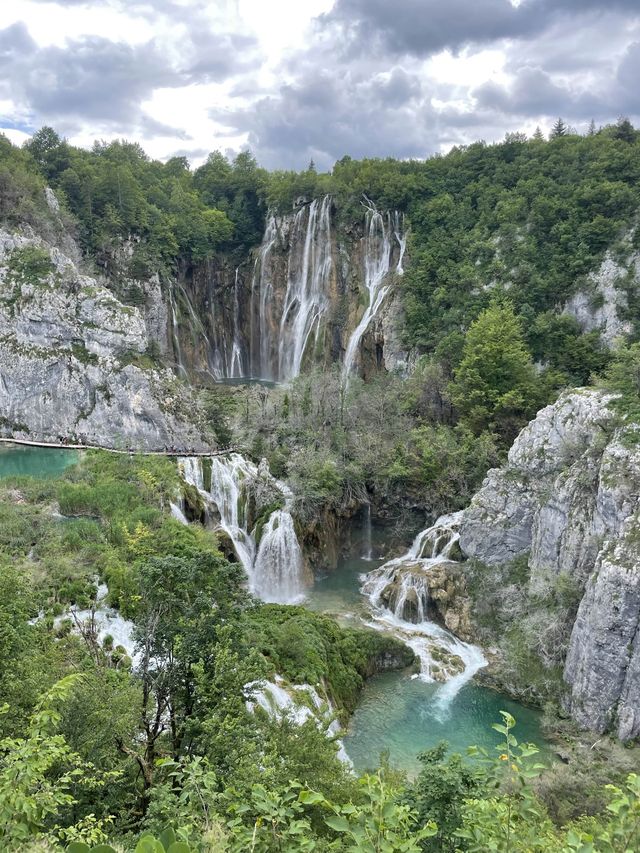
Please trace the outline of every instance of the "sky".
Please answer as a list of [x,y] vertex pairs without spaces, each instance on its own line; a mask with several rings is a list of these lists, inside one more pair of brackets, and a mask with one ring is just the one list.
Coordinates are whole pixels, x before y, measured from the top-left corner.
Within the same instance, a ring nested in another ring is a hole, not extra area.
[[231,155],[249,147],[261,165],[273,169],[301,169],[313,159],[319,169],[329,169],[339,157],[426,157],[475,140],[498,141],[508,132],[548,131],[558,115],[578,131],[625,116],[640,125],[640,0],[10,0],[0,0],[0,130],[19,144],[45,123],[77,145],[90,146],[95,139],[124,138],[141,143],[150,156],[163,160],[181,154],[197,167],[213,149]]

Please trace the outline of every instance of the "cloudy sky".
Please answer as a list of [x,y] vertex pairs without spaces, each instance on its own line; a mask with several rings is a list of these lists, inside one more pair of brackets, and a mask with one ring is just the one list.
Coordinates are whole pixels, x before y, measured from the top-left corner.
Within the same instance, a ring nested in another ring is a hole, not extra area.
[[2,0],[0,7],[0,129],[18,143],[43,124],[51,125],[77,145],[90,145],[94,139],[126,138],[139,141],[152,156],[163,159],[180,153],[198,165],[213,148],[233,153],[249,146],[262,164],[271,168],[302,168],[313,158],[319,167],[329,167],[342,155],[420,157],[477,139],[500,140],[507,131],[548,129],[558,114],[580,131],[592,118],[600,125],[625,114],[640,125],[640,0],[11,0]]

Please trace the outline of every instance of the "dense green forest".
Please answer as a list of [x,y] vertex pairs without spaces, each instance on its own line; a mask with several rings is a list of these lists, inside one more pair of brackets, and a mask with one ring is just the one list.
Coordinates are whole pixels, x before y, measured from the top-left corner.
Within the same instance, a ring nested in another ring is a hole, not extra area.
[[[224,556],[215,535],[198,524],[185,526],[171,517],[170,504],[181,486],[175,462],[90,452],[57,480],[7,479],[0,484],[0,844],[8,851],[111,849],[150,851],[407,851],[633,851],[640,848],[640,788],[635,751],[606,741],[584,743],[571,723],[557,716],[559,673],[541,672],[532,650],[538,639],[514,622],[485,628],[488,644],[502,636],[515,684],[531,686],[530,700],[551,702],[547,712],[561,763],[518,741],[518,727],[508,715],[496,723],[501,741],[494,755],[452,756],[444,745],[422,755],[419,776],[409,780],[384,758],[359,780],[338,757],[337,739],[325,735],[333,714],[345,723],[378,659],[387,655],[410,664],[406,648],[382,633],[339,627],[334,620],[298,607],[262,604],[248,596],[242,569]],[[549,140],[512,135],[499,145],[474,144],[425,161],[340,159],[331,172],[266,172],[247,151],[230,161],[216,151],[196,170],[183,157],[160,163],[124,140],[79,150],[45,127],[20,149],[0,136],[0,220],[58,239],[61,229],[77,237],[89,265],[106,272],[113,287],[158,273],[162,281],[219,254],[239,260],[261,243],[267,209],[289,211],[295,198],[331,194],[342,226],[362,221],[361,198],[406,215],[410,230],[408,267],[402,283],[406,341],[418,354],[410,376],[384,374],[344,387],[339,370],[301,374],[288,388],[208,389],[201,394],[221,443],[238,440],[293,487],[298,523],[345,515],[369,499],[408,526],[397,507],[410,507],[428,518],[465,505],[489,468],[500,463],[521,426],[565,387],[597,382],[618,392],[620,418],[640,418],[640,306],[624,275],[616,285],[627,294],[626,318],[634,325],[630,342],[612,351],[561,309],[575,290],[594,291],[590,278],[609,250],[621,268],[639,245],[640,133],[623,120],[586,136],[558,132]],[[321,688],[326,728],[311,718],[300,726],[249,706],[251,683],[276,676]],[[110,636],[99,639],[93,616],[102,583],[108,584],[109,604],[134,624],[136,671],[128,651]],[[505,580],[526,584],[522,566],[514,565],[484,596],[498,601]],[[45,201],[44,186],[53,187],[63,209],[57,217]],[[573,593],[558,586],[544,605],[550,610]],[[75,625],[73,609],[90,613]]]

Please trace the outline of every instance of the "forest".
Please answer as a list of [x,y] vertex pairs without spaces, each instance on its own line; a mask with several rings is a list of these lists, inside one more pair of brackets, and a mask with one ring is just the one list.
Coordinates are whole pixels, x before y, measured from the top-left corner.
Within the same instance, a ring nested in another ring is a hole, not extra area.
[[[577,606],[574,589],[559,582],[544,599],[525,599],[523,610],[493,622],[505,586],[527,580],[521,562],[488,576],[480,565],[469,567],[470,591],[485,603],[483,642],[502,649],[513,683],[544,711],[552,750],[521,741],[517,721],[506,711],[495,723],[497,749],[456,754],[444,743],[420,755],[420,772],[410,779],[383,754],[359,779],[339,757],[339,736],[329,726],[348,723],[366,681],[386,659],[396,668],[413,665],[408,647],[379,631],[347,627],[301,606],[262,603],[247,592],[245,575],[216,533],[199,524],[181,524],[170,508],[183,486],[174,459],[89,451],[56,478],[5,477],[0,484],[0,846],[8,851],[199,853],[295,851],[452,851],[629,853],[640,848],[640,782],[636,744],[583,735],[560,708],[561,673],[541,667],[534,651],[540,640],[524,617],[530,605],[550,615]],[[637,215],[640,199],[640,132],[625,119],[580,137],[557,122],[550,139],[512,134],[496,146],[479,142],[424,161],[339,159],[330,173],[265,171],[247,151],[230,160],[217,151],[195,170],[182,156],[159,163],[125,140],[77,149],[46,126],[20,149],[0,136],[0,220],[58,239],[60,226],[79,241],[88,270],[101,272],[122,300],[137,304],[136,282],[157,275],[161,283],[218,255],[238,260],[261,244],[267,210],[289,211],[296,199],[331,195],[346,227],[362,215],[362,199],[405,215],[410,227],[407,270],[402,282],[405,342],[418,354],[409,377],[381,372],[365,383],[356,376],[346,390],[337,370],[304,372],[285,389],[205,387],[198,392],[220,444],[239,442],[256,462],[266,456],[273,475],[291,484],[298,523],[350,515],[355,505],[375,499],[377,508],[398,516],[397,539],[408,538],[412,511],[429,520],[466,505],[489,469],[501,464],[521,427],[565,389],[589,385],[617,393],[613,406],[632,443],[640,413],[640,305],[631,277],[616,284],[627,296],[628,341],[608,347],[597,331],[586,331],[562,308],[577,290],[594,291],[592,275],[608,254],[623,266],[640,248]],[[273,716],[259,704],[251,687],[278,677],[319,690],[322,707],[302,722]],[[134,658],[114,635],[100,638],[94,620],[103,585],[108,586],[108,605],[133,624]],[[47,274],[42,254],[26,252],[10,272],[16,282]],[[52,187],[62,209],[54,217],[43,188]],[[161,357],[151,350],[143,356],[153,367]]]

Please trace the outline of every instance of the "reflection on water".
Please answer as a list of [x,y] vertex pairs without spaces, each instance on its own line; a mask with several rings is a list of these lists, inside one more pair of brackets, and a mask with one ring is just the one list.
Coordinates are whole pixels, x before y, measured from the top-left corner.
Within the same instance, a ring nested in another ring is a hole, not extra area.
[[76,463],[79,455],[78,451],[54,448],[46,448],[16,445],[0,445],[0,479],[12,477],[25,476],[40,478],[53,478],[62,474],[67,467]]

